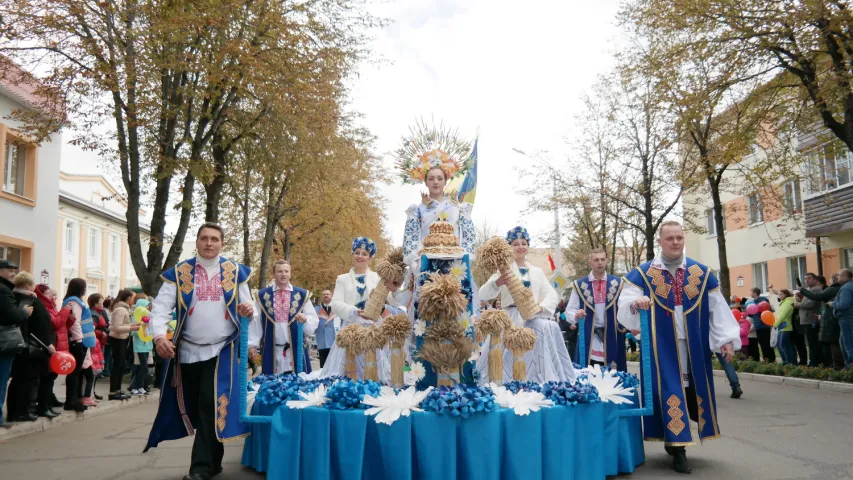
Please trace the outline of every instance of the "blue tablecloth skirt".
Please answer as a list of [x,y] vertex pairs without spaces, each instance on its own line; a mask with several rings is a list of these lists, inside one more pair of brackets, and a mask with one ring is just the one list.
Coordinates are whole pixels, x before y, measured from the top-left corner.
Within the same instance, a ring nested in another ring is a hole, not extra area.
[[[465,419],[426,412],[413,412],[410,417],[402,417],[391,426],[379,424],[359,410],[337,411],[314,407],[298,410],[280,407],[275,410],[272,424],[254,424],[251,437],[245,440],[242,464],[268,474],[269,479],[333,479],[337,480],[410,479],[446,480],[455,478],[472,480],[531,479],[592,480],[629,472],[645,461],[640,418],[619,418],[618,409],[632,407],[603,403],[564,407],[556,405],[521,417],[506,409]],[[271,407],[255,404],[252,414],[269,415]]]

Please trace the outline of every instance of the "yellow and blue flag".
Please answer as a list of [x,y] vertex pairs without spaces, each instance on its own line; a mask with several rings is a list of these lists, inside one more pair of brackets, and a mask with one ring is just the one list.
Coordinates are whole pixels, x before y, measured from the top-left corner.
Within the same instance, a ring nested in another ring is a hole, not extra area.
[[475,199],[477,182],[478,145],[478,139],[476,139],[471,153],[467,162],[467,170],[461,185],[457,193],[457,200],[461,202],[467,202],[473,204]]

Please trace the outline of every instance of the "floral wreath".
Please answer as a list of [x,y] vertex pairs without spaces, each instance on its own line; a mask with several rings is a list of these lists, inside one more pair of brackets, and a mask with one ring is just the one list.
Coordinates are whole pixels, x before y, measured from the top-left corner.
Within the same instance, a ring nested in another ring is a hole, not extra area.
[[354,253],[356,249],[361,248],[367,251],[372,258],[375,255],[377,250],[376,243],[371,239],[367,237],[357,237],[353,240],[351,249]]
[[525,228],[520,226],[516,226],[516,227],[508,231],[505,238],[508,244],[512,244],[513,240],[521,239],[525,240],[529,245],[530,241],[530,237],[528,232]]
[[417,184],[422,183],[425,179],[430,169],[437,168],[441,168],[444,173],[447,180],[448,181],[455,176],[464,172],[465,166],[455,159],[450,158],[447,152],[439,149],[433,149],[417,156],[417,158],[399,162],[398,165],[401,171],[404,183]]

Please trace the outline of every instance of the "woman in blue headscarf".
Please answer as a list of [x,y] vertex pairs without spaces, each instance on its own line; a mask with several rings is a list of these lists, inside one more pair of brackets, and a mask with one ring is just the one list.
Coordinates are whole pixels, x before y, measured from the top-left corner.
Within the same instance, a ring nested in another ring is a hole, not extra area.
[[[558,324],[552,320],[560,297],[545,276],[543,270],[530,264],[526,259],[529,247],[530,237],[525,227],[518,226],[507,233],[506,240],[512,248],[515,260],[512,265],[512,271],[533,294],[533,298],[540,307],[540,312],[526,322],[517,309],[506,285],[510,274],[502,275],[496,273],[479,289],[479,298],[486,301],[499,298],[503,309],[509,313],[515,325],[531,328],[537,336],[535,348],[524,355],[527,368],[527,379],[538,383],[575,380],[575,372]],[[512,350],[504,349],[504,381],[512,381]],[[480,357],[477,367],[480,374],[481,382],[488,382],[488,354]],[[489,339],[487,339],[481,351],[488,352]]]

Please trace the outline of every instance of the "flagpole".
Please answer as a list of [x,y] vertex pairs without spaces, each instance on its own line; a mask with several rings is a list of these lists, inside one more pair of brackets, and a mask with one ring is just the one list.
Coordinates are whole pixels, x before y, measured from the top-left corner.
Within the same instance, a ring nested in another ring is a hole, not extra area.
[[562,254],[560,244],[559,208],[557,202],[557,183],[555,178],[553,181],[553,202],[554,224],[554,240],[551,248],[554,250],[554,262],[556,270],[554,271],[562,272]]

